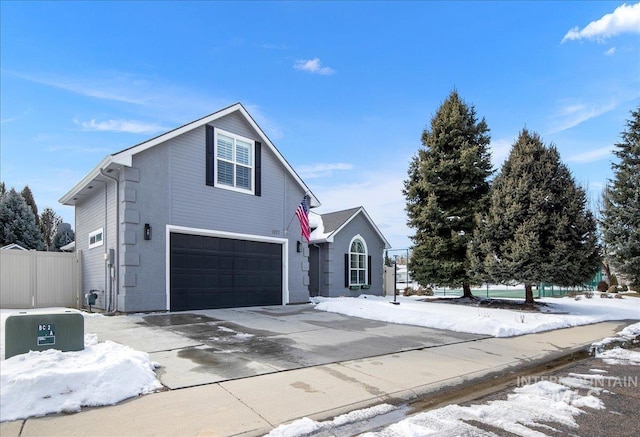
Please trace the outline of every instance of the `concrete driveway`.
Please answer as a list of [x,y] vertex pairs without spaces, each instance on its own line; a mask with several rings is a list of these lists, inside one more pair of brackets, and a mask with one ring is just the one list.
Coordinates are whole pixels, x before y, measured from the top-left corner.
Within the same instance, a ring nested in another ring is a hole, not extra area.
[[86,318],[84,332],[97,334],[100,341],[111,340],[148,353],[160,367],[156,370],[159,380],[170,389],[175,389],[319,365],[391,354],[399,352],[474,341],[488,336],[452,332],[428,328],[374,321],[314,310],[310,305],[258,307]]

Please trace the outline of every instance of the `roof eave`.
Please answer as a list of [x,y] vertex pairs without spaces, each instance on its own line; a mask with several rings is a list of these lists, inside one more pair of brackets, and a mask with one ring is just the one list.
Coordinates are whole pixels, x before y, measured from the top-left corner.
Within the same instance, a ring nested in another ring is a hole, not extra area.
[[332,233],[333,236],[338,233],[349,223],[360,213],[362,212],[365,216],[380,238],[384,243],[384,248],[389,250],[391,246],[379,229],[375,223],[371,218],[363,207],[359,207],[343,224]]
[[75,203],[74,199],[80,191],[81,191],[91,183],[95,178],[101,174],[100,169],[106,169],[113,161],[113,155],[108,155],[95,167],[87,174],[72,188],[63,196],[58,200],[62,205],[73,206]]

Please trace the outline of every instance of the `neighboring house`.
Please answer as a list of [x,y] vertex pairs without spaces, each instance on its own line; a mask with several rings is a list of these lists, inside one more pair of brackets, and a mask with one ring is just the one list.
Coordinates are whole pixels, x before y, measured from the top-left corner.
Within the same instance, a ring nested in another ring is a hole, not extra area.
[[60,247],[60,250],[63,252],[75,252],[75,241],[71,241],[71,242]]
[[16,243],[11,243],[11,244],[1,247],[0,250],[18,250],[27,251],[29,250]]
[[320,206],[319,201],[279,152],[241,104],[236,104],[105,158],[60,200],[62,204],[75,206],[76,248],[82,259],[82,292],[87,293],[93,290],[97,295],[96,307],[111,311],[129,312],[163,310],[183,310],[308,302],[308,259],[297,243],[301,237],[297,220],[292,221],[297,207],[305,196],[310,207]]
[[309,291],[311,296],[337,297],[342,296],[354,297],[364,293],[368,294],[383,295],[383,256],[385,249],[389,249],[390,245],[362,206],[346,210],[323,214],[310,213],[310,223],[313,230],[309,247],[309,264],[310,268]]

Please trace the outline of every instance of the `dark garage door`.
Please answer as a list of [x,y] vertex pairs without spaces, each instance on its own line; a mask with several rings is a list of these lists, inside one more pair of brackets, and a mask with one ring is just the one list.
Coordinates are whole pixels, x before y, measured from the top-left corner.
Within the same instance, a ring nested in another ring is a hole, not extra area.
[[174,311],[282,304],[282,244],[260,242],[214,237],[172,233],[170,237],[170,310]]

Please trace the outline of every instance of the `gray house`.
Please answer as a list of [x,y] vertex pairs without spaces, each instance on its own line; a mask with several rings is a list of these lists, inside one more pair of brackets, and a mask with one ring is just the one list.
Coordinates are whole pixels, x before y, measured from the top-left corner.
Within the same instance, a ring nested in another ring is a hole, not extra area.
[[307,302],[310,294],[309,247],[301,238],[297,220],[291,220],[304,197],[310,208],[320,206],[320,202],[271,142],[242,105],[238,103],[132,147],[106,157],[65,195],[59,201],[75,207],[76,245],[82,264],[82,292],[97,295],[95,307],[110,311],[130,312],[166,310],[176,311],[197,309],[284,304]]
[[362,206],[346,210],[323,214],[310,213],[310,222],[315,228],[311,234],[309,249],[309,260],[310,268],[309,291],[311,296],[337,297],[344,296],[353,297],[363,294],[383,295],[383,254],[385,249],[389,249],[390,245]]

